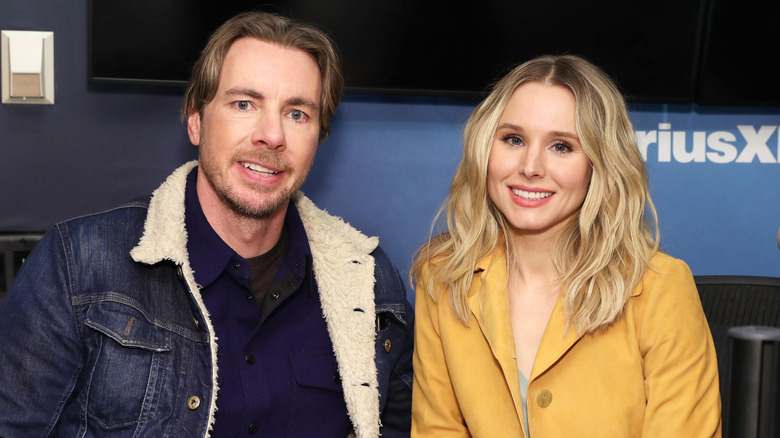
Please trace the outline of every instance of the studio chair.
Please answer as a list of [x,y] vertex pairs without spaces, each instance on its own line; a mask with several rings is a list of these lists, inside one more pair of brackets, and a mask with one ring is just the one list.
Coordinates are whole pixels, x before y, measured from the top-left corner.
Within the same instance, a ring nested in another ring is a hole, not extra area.
[[[750,423],[758,423],[759,414],[763,412],[778,412],[780,408],[777,403],[780,380],[780,344],[777,340],[776,331],[780,326],[780,278],[747,276],[696,276],[695,280],[712,334],[717,354],[723,408],[724,438],[751,438],[743,435],[744,426]],[[774,419],[766,423],[767,417],[762,414],[763,428],[769,427],[773,429],[780,426],[780,422]],[[749,412],[744,412],[745,400],[762,400]],[[762,433],[751,434],[752,438],[775,437],[780,435],[773,433],[769,435]],[[757,354],[748,354],[752,350]]]

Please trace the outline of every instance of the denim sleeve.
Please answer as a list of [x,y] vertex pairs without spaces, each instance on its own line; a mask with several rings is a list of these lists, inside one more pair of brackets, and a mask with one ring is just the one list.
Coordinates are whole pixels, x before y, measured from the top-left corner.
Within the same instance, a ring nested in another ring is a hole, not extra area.
[[379,376],[381,419],[382,425],[381,434],[383,438],[406,437],[410,436],[411,422],[412,366],[414,313],[407,298],[404,284],[396,268],[380,247],[373,254],[375,261],[375,294],[377,318],[377,365]]
[[67,269],[68,259],[60,232],[56,228],[44,236],[31,253],[20,269],[10,290],[0,305],[0,437],[44,437],[50,435],[64,405],[71,394],[82,365],[82,358],[78,327],[71,303],[71,284]]

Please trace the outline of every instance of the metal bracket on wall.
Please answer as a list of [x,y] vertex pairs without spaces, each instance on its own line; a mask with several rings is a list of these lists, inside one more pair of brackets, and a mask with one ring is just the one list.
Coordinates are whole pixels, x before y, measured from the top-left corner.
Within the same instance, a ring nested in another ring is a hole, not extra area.
[[2,71],[2,103],[33,104],[54,104],[54,32],[25,31],[18,31],[2,30],[0,34],[0,67]]

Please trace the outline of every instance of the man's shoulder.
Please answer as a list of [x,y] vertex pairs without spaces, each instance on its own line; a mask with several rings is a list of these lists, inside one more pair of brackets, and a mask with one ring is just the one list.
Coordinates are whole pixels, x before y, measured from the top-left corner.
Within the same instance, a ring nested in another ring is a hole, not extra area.
[[143,196],[109,209],[69,219],[55,224],[54,229],[65,238],[73,242],[80,242],[112,241],[118,246],[120,241],[127,240],[131,243],[140,237],[147,215],[150,196]]
[[148,210],[151,196],[147,195],[130,200],[125,203],[108,209],[72,218],[58,223],[56,227],[66,226],[71,227],[102,223],[110,223],[118,220],[129,219],[136,217],[145,218]]
[[383,301],[390,302],[403,303],[407,299],[405,286],[398,270],[389,257],[379,245],[371,254],[375,262],[374,270],[375,280],[375,292],[377,304]]

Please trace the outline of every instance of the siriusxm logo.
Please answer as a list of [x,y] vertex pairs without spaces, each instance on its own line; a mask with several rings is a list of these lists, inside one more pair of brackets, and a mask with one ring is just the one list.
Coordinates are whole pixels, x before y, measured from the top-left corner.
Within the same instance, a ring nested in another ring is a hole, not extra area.
[[658,130],[646,131],[634,131],[638,146],[644,160],[648,161],[648,151],[655,147],[658,162],[669,162],[673,161],[681,163],[701,162],[724,163],[780,163],[780,136],[776,136],[770,147],[770,141],[778,127],[773,125],[756,127],[749,125],[738,125],[737,128],[741,136],[740,140],[732,131],[716,131],[712,132],[698,131],[671,131],[671,123],[659,123]]

